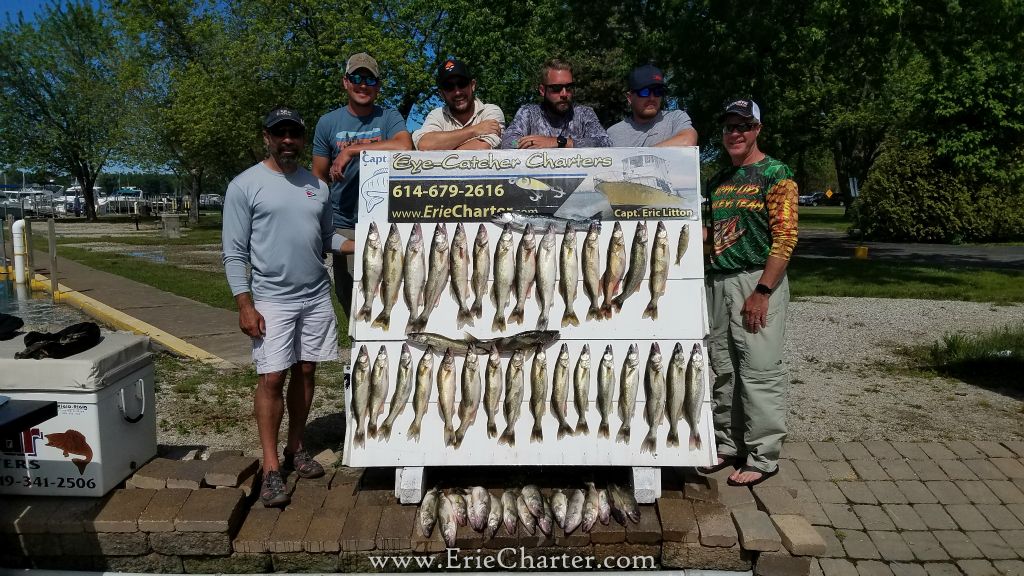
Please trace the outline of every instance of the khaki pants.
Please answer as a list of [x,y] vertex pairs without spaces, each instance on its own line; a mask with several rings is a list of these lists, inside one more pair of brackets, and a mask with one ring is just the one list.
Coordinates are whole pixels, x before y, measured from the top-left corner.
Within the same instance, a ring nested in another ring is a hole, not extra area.
[[[332,266],[334,278],[334,288],[339,302],[346,315],[345,321],[348,326],[347,333],[351,334],[351,314],[354,286],[354,255],[347,255],[343,257],[335,253],[332,258]],[[336,233],[347,239],[355,239],[355,229],[337,228]]]
[[712,391],[712,407],[718,453],[724,457],[745,457],[747,465],[764,472],[775,471],[786,432],[786,398],[789,381],[788,369],[783,360],[786,320],[789,297],[788,280],[785,276],[769,299],[767,326],[754,335],[746,330],[740,313],[745,300],[753,291],[761,275],[761,270],[708,276],[707,285],[710,330],[709,357],[715,376]]

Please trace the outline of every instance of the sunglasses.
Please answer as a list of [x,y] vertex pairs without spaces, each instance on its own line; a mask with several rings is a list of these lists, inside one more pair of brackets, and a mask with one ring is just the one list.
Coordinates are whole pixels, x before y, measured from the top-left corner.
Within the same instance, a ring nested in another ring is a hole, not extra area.
[[735,132],[745,133],[750,131],[760,124],[754,123],[740,123],[738,124],[729,124],[723,125],[722,129],[722,133],[725,135]]
[[374,87],[379,83],[379,79],[372,75],[366,75],[354,73],[350,73],[345,76],[349,82],[355,85],[364,84],[369,87]]
[[276,138],[282,138],[289,137],[296,139],[303,138],[305,134],[305,129],[300,127],[275,127],[268,130],[271,135]]
[[457,89],[463,89],[470,85],[471,80],[461,77],[454,80],[445,81],[439,84],[442,91],[451,91]]
[[651,96],[660,97],[664,96],[665,92],[665,88],[661,86],[657,86],[655,87],[646,87],[633,91],[637,96],[645,98]]
[[545,89],[553,93],[558,94],[562,92],[563,90],[567,92],[573,92],[575,89],[575,83],[567,83],[565,84],[549,84],[545,85]]

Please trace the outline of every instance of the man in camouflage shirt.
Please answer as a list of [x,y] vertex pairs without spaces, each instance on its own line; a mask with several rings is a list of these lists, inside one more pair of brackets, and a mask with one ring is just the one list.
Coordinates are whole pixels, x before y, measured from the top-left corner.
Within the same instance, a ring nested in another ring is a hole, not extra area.
[[785,399],[790,377],[782,356],[789,291],[786,269],[797,240],[798,190],[791,171],[784,163],[761,152],[756,141],[762,128],[760,109],[751,99],[729,101],[719,119],[723,126],[723,145],[733,165],[713,176],[706,187],[709,205],[706,214],[705,242],[708,246],[707,287],[710,327],[709,360],[716,377],[713,386],[713,410],[719,463],[709,469],[740,465],[729,478],[729,484],[753,486],[778,472],[778,459],[786,432]]

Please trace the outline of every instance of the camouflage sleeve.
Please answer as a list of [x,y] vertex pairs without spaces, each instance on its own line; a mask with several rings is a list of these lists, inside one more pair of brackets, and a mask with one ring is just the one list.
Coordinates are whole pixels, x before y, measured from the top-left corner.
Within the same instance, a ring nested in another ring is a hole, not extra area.
[[798,188],[796,182],[789,178],[778,180],[767,192],[767,207],[772,240],[772,244],[769,255],[788,261],[797,243],[798,227]]

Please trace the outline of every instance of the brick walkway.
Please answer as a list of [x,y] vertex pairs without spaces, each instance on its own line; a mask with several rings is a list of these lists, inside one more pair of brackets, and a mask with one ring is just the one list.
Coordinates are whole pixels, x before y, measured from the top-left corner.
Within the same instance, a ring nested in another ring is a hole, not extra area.
[[[685,468],[663,471],[663,496],[654,506],[643,506],[639,524],[598,526],[590,533],[529,535],[520,527],[510,535],[502,527],[491,541],[465,526],[457,531],[458,558],[494,558],[500,549],[523,547],[527,556],[602,559],[641,556],[652,558],[660,568],[750,571],[760,576],[1024,575],[1024,441],[920,443],[867,442],[794,442],[786,445],[780,474],[752,490],[725,485],[728,469],[706,477]],[[397,566],[375,567],[371,560],[385,555],[432,557],[437,562],[449,557],[436,526],[431,538],[422,538],[416,526],[417,506],[399,506],[393,496],[393,469],[339,469],[318,480],[288,480],[293,503],[283,511],[254,504],[258,462],[237,452],[220,452],[204,460],[153,460],[118,490],[102,499],[6,498],[0,510],[0,566],[150,572],[300,572],[395,571]],[[501,476],[485,470],[460,472],[467,484],[479,482],[500,494]],[[565,482],[553,470],[534,480],[543,490]]]

